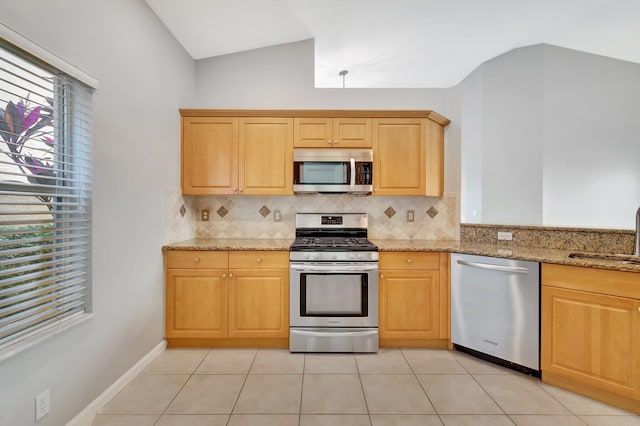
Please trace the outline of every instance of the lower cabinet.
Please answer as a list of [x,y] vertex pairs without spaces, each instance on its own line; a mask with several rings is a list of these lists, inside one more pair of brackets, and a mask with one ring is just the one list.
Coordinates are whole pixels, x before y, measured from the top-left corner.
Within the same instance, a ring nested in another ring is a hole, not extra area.
[[379,307],[379,330],[381,347],[447,347],[449,343],[449,253],[425,252],[384,252],[380,254]]
[[543,264],[542,269],[542,317],[541,365],[543,381],[616,405],[631,411],[640,412],[640,274],[635,273]]
[[288,252],[266,251],[168,251],[166,255],[165,294],[166,298],[165,333],[169,347],[253,346],[288,347],[288,295],[289,289]]

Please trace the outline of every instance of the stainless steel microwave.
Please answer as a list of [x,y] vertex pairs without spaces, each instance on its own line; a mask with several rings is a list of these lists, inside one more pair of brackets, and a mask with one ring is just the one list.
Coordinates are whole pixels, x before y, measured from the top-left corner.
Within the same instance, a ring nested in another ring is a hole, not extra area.
[[294,149],[294,177],[293,192],[301,194],[308,193],[341,193],[363,195],[368,195],[372,193],[373,185],[373,151],[369,149]]

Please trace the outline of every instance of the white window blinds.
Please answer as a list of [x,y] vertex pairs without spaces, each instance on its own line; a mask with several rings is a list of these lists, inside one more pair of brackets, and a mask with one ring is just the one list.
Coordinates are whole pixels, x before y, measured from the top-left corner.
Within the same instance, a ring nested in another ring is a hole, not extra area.
[[92,89],[71,77],[35,59],[0,40],[0,349],[32,334],[90,310],[91,181]]

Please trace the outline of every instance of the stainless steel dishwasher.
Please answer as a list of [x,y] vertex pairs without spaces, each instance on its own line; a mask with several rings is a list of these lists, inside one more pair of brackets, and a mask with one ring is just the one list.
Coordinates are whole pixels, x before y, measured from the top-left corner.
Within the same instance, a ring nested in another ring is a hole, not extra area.
[[540,305],[539,263],[500,258],[452,253],[451,258],[451,339],[456,348],[534,375],[539,375]]

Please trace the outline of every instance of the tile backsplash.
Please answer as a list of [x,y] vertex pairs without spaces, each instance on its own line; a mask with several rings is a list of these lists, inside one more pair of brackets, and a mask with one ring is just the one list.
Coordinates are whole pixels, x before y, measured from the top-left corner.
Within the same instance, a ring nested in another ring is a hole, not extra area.
[[[293,196],[202,196],[192,197],[196,213],[195,234],[196,238],[293,238],[295,234],[295,213],[300,212],[334,213],[349,212],[366,212],[369,216],[369,239],[435,239],[448,240],[459,239],[458,205],[456,194],[446,194],[443,198],[421,197],[372,197],[325,195]],[[201,209],[209,209],[209,221],[201,221]],[[280,210],[281,222],[274,222],[274,210]],[[413,222],[407,221],[407,210],[415,211]]]

